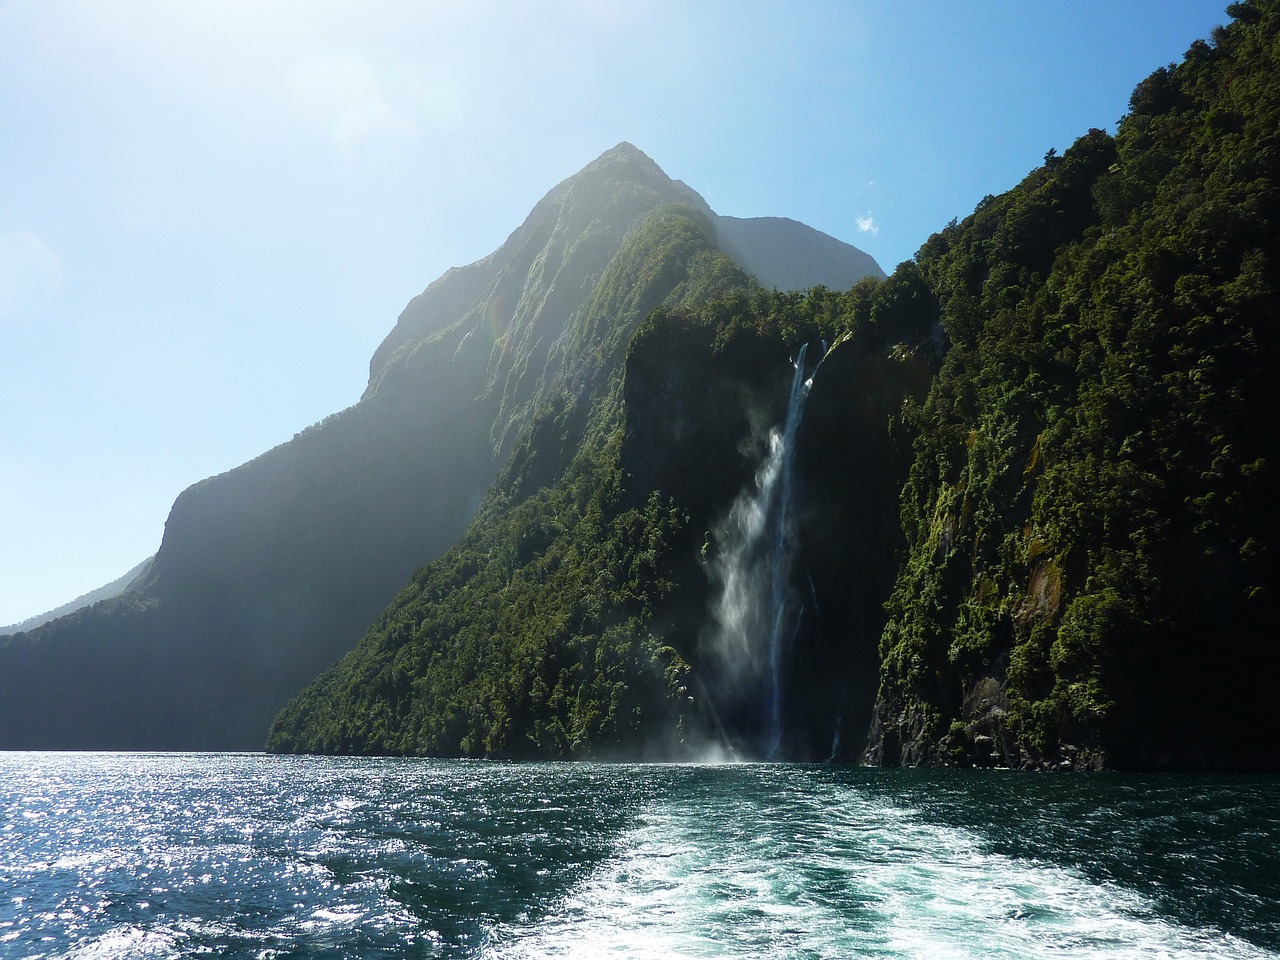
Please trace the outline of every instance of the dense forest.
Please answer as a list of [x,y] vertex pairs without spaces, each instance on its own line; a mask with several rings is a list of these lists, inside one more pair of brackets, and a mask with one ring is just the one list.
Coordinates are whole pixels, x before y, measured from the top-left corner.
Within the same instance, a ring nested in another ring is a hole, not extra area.
[[1276,408],[1278,171],[1280,167],[1280,13],[1273,2],[1232,5],[1233,24],[1191,47],[1182,63],[1157,71],[1137,87],[1115,137],[1092,130],[1005,195],[985,200],[972,216],[932,237],[915,259],[938,303],[950,347],[925,404],[912,414],[916,453],[901,498],[908,555],[889,601],[872,758],[885,763],[989,762],[1132,767],[1275,767],[1279,729],[1268,703],[1278,657],[1273,637],[1277,610],[1271,563],[1276,546]]
[[[847,285],[883,273],[866,253],[792,220],[719,218],[695,191],[668,176],[635,146],[622,142],[549,191],[499,249],[473,264],[449,270],[410,302],[371,359],[368,385],[360,401],[251,461],[186,489],[172,506],[160,550],[136,577],[0,640],[0,749],[78,749],[249,750],[261,748],[274,715],[334,661],[350,650],[416,571],[456,543],[515,450],[537,447],[539,457],[522,456],[520,490],[537,490],[563,471],[567,459],[546,445],[577,444],[607,367],[617,368],[627,340],[648,311],[669,296],[703,301],[721,289],[725,269],[736,286],[746,283],[742,268],[769,286]],[[627,257],[639,272],[610,270],[626,242],[642,229],[658,259]],[[554,390],[555,412],[532,423]],[[611,296],[596,290],[609,275]],[[688,285],[686,266],[703,286]]]
[[[542,409],[466,535],[444,558],[422,570],[360,644],[283,712],[272,729],[270,750],[519,757],[687,756],[754,742],[760,719],[751,706],[729,702],[706,642],[705,616],[715,587],[707,565],[715,521],[752,476],[762,439],[759,425],[783,415],[791,345],[808,341],[833,343],[821,381],[840,419],[810,418],[805,459],[824,460],[837,489],[812,492],[809,501],[831,501],[831,513],[807,510],[806,566],[878,578],[878,585],[832,605],[828,617],[875,623],[890,580],[896,486],[882,466],[895,458],[888,429],[909,394],[922,399],[930,377],[920,355],[934,345],[935,325],[891,306],[911,293],[899,278],[864,281],[845,294],[818,288],[808,294],[765,292],[716,252],[695,220],[676,213],[636,234],[600,287],[600,299],[584,322],[645,303],[645,278],[679,273],[683,279],[629,340],[603,338],[602,377],[566,381]],[[832,720],[854,700],[869,713],[875,664],[851,645],[843,651],[814,649],[814,660],[788,678],[794,717],[786,753],[808,757],[828,748]],[[906,467],[903,437],[898,434],[898,474]],[[820,729],[827,741],[810,743],[809,730]],[[853,551],[843,534],[861,533]],[[838,509],[852,498],[859,509]]]
[[192,487],[174,503],[159,553],[120,594],[0,640],[0,748],[257,749],[521,758],[734,756],[1047,769],[1280,769],[1280,721],[1268,705],[1280,651],[1271,637],[1280,614],[1271,569],[1280,534],[1275,496],[1280,230],[1280,0],[1231,4],[1231,22],[1138,85],[1114,135],[1094,129],[935,235],[887,278],[864,253],[791,220],[722,218],[630,144],[620,144],[550,191],[497,252],[447,273],[411,302],[373,358],[361,401],[252,461]]
[[803,490],[791,587],[805,597],[783,669],[784,756],[882,763],[1080,768],[1280,768],[1280,725],[1267,705],[1279,661],[1274,583],[1276,410],[1280,3],[1257,0],[1230,6],[1231,23],[1137,86],[1115,136],[1092,129],[1010,189],[940,231],[886,280],[792,295],[759,289],[718,253],[706,223],[678,212],[635,237],[579,320],[581,351],[536,412],[466,535],[444,558],[422,569],[359,645],[276,718],[269,749],[526,757],[693,755],[720,745],[751,756],[760,710],[726,692],[724,664],[710,653],[719,531],[734,499],[755,480],[769,426],[783,420],[792,360],[803,343],[825,352],[794,443]]

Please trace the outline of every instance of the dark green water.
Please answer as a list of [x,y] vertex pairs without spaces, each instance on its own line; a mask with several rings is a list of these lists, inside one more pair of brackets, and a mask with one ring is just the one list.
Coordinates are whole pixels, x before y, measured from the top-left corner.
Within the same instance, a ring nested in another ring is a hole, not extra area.
[[537,765],[210,755],[0,754],[0,957],[14,957],[861,957],[1280,957],[1280,782],[1265,778],[1038,775],[777,765],[680,766]]

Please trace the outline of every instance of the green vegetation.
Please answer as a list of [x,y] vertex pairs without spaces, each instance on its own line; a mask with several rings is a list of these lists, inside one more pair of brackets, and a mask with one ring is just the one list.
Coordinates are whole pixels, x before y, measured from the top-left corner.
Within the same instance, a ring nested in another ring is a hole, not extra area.
[[621,374],[627,342],[642,318],[656,307],[746,284],[746,276],[715,250],[701,215],[688,208],[658,208],[628,239],[556,348],[565,357],[558,376],[467,533],[444,557],[420,571],[359,645],[289,706],[273,725],[268,746],[274,750],[493,756],[582,756],[633,746],[654,729],[679,730],[683,702],[679,682],[688,665],[649,630],[655,605],[672,589],[661,564],[684,519],[675,506],[654,493],[637,506],[629,505],[620,464],[622,436]]
[[[572,363],[579,378],[595,378],[601,362],[618,365],[635,320],[661,301],[642,274],[618,279],[612,308],[634,315],[630,328],[568,331],[624,242],[651,213],[671,202],[693,202],[699,211],[654,220],[650,233],[664,224],[672,247],[699,241],[711,215],[689,189],[672,181],[636,148],[622,143],[549,192],[499,250],[477,262],[448,272],[410,303],[372,360],[369,386],[361,401],[242,466],[200,482],[179,495],[166,524],[164,541],[151,567],[121,596],[0,642],[0,746],[8,748],[258,749],[278,711],[356,643],[422,564],[440,556],[459,539],[555,383],[561,416],[542,417],[539,430],[568,438],[567,453],[520,460],[531,491],[545,484],[536,470],[558,478],[595,401],[565,387],[564,364]],[[729,262],[703,251],[710,260],[695,278],[713,290],[720,270],[742,277]]]
[[271,750],[513,757],[673,756],[704,743],[715,723],[715,678],[698,650],[711,588],[699,556],[710,529],[752,473],[755,457],[744,450],[757,420],[780,417],[790,375],[786,357],[798,341],[842,341],[834,352],[855,367],[889,350],[873,334],[894,325],[871,280],[847,292],[775,293],[756,288],[713,246],[705,220],[688,208],[657,210],[624,245],[564,340],[564,371],[517,444],[510,461],[463,539],[441,559],[421,570],[358,646],[280,714],[267,744]]
[[1278,616],[1269,560],[1277,545],[1274,482],[1280,190],[1280,9],[1269,0],[1230,7],[1236,21],[1139,85],[1115,138],[1093,130],[1006,193],[929,239],[916,260],[939,302],[950,348],[926,404],[915,413],[916,451],[901,504],[910,553],[889,603],[874,757],[884,762],[1002,762],[1016,765],[1274,767],[1278,725],[1266,707],[1278,660],[1273,635]]
[[[1096,129],[934,237],[885,280],[865,280],[846,291],[771,292],[760,289],[717,247],[715,222],[700,208],[664,203],[679,192],[632,148],[607,155],[578,186],[613,199],[614,221],[554,190],[503,251],[433,286],[389,337],[367,399],[318,432],[345,440],[343,467],[295,472],[317,490],[281,487],[282,512],[243,510],[236,528],[193,506],[216,495],[244,505],[227,479],[183,495],[171,523],[204,524],[185,570],[200,587],[181,609],[165,603],[188,587],[159,563],[147,595],[129,596],[1,646],[0,711],[32,713],[28,681],[111,704],[96,676],[163,690],[165,716],[201,696],[205,674],[265,705],[300,687],[302,637],[335,608],[369,623],[358,604],[424,541],[408,524],[421,500],[450,497],[448,517],[460,530],[481,490],[497,475],[460,541],[415,575],[354,648],[281,711],[270,731],[269,750],[507,757],[677,756],[712,739],[748,742],[761,709],[725,697],[706,644],[718,523],[759,464],[769,428],[782,420],[796,347],[829,344],[795,442],[803,494],[792,586],[811,600],[790,644],[783,682],[784,748],[792,758],[865,757],[873,763],[1148,768],[1280,769],[1280,720],[1269,707],[1280,662],[1272,559],[1279,544],[1275,490],[1280,294],[1280,0],[1231,5],[1232,23],[1138,86],[1115,137]],[[253,606],[255,567],[199,559],[224,541],[232,558],[252,536],[285,567],[293,551],[327,558],[267,611]],[[267,537],[267,517],[294,516],[293,530],[363,546],[362,559]],[[367,479],[372,438],[408,451],[399,477]],[[194,622],[236,639],[175,658],[172,641]],[[431,401],[447,413],[425,434],[414,419]],[[281,457],[266,456],[238,476],[275,472]],[[458,301],[462,314],[445,324],[431,306]],[[256,641],[265,624],[280,628],[271,646]],[[374,404],[392,408],[398,419],[371,419]],[[411,499],[379,511],[387,490]],[[288,456],[311,456],[305,433]]]
[[1280,616],[1269,571],[1278,536],[1274,484],[1280,194],[1280,2],[1232,5],[1233,23],[1139,85],[1115,137],[1093,129],[1014,187],[938,233],[885,281],[865,280],[847,291],[767,292],[751,286],[713,246],[709,224],[693,209],[659,209],[624,247],[558,347],[561,375],[525,427],[510,460],[460,544],[418,574],[357,648],[279,715],[270,749],[517,757],[666,756],[751,730],[752,706],[719,699],[716,659],[705,654],[716,524],[752,475],[767,426],[781,421],[795,346],[821,339],[832,346],[814,383],[795,451],[804,489],[795,584],[813,598],[787,657],[784,747],[794,758],[865,755],[872,763],[1153,768],[1277,769],[1280,723],[1268,706],[1280,656],[1272,635]]

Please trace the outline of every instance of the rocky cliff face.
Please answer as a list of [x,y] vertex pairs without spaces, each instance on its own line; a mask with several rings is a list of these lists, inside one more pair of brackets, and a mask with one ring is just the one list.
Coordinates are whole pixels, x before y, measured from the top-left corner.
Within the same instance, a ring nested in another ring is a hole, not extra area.
[[[270,750],[539,758],[696,756],[712,745],[759,757],[764,741],[756,672],[743,684],[741,662],[761,663],[755,637],[745,637],[728,660],[712,621],[732,540],[722,522],[742,493],[752,489],[792,395],[794,344],[807,341],[817,355],[836,338],[813,388],[811,418],[798,436],[798,514],[790,588],[801,596],[782,671],[779,756],[824,760],[834,749],[844,758],[861,746],[853,730],[871,711],[883,595],[892,581],[897,495],[908,449],[894,431],[905,399],[921,397],[934,362],[898,340],[917,332],[900,322],[873,329],[866,320],[878,285],[865,284],[848,295],[822,291],[803,297],[748,289],[712,256],[710,224],[689,208],[654,211],[609,269],[603,289],[648,292],[619,312],[598,296],[585,314],[629,319],[605,351],[627,350],[580,421],[557,402],[544,405],[481,510],[458,545],[417,575],[357,646],[290,704],[272,726]],[[724,295],[712,301],[684,298],[713,277]]]
[[[892,360],[884,347],[862,341],[838,343],[825,358],[814,380],[796,439],[797,504],[790,588],[799,599],[794,630],[789,633],[781,686],[781,754],[792,760],[848,759],[861,749],[865,722],[874,702],[878,639],[884,624],[883,599],[892,584],[900,536],[895,508],[910,448],[889,429],[906,396],[924,396],[930,366]],[[760,691],[734,692],[714,647],[715,558],[726,547],[719,532],[737,497],[757,484],[755,474],[767,453],[767,431],[785,420],[794,344],[744,328],[714,348],[706,331],[672,318],[636,337],[628,361],[626,388],[627,430],[622,457],[639,490],[653,489],[676,500],[690,517],[686,541],[672,555],[674,588],[663,609],[664,635],[692,665],[687,684],[695,690],[707,738],[740,745],[748,756],[761,739]],[[823,344],[810,343],[816,357]]]
[[[0,643],[0,747],[220,749],[257,749],[262,743],[271,718],[288,699],[353,644],[416,569],[456,541],[547,396],[547,390],[590,346],[573,322],[628,237],[656,208],[680,203],[712,217],[702,199],[629,144],[620,144],[550,191],[500,249],[479,262],[447,272],[410,303],[371,361],[369,384],[360,402],[246,464],[189,488],[174,504],[155,563],[125,594]],[[861,253],[848,246],[849,285],[862,274]]]

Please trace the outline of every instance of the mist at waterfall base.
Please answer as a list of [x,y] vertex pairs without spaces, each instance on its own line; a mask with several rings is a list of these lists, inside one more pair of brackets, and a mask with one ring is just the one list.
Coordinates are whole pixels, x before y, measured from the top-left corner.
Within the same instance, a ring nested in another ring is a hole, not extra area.
[[[802,486],[796,472],[796,439],[809,391],[827,348],[819,343],[816,362],[809,360],[809,344],[802,344],[791,362],[794,368],[783,422],[767,431],[762,459],[751,484],[744,489],[715,531],[709,566],[716,593],[712,610],[713,620],[707,643],[714,665],[713,704],[724,745],[734,757],[777,759],[786,756],[786,659],[804,617],[817,615],[816,597],[804,595],[796,586],[796,512]],[[835,718],[832,750],[839,750],[839,718]]]
[[730,956],[748,958],[1255,958],[1280,956],[1280,851],[1275,843],[1280,784],[1273,778],[1094,775],[1034,776],[1009,772],[878,770],[831,764],[621,765],[215,755],[0,754],[0,958],[492,958]]

